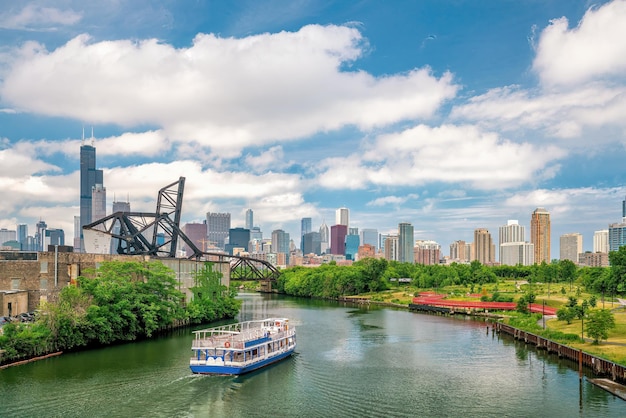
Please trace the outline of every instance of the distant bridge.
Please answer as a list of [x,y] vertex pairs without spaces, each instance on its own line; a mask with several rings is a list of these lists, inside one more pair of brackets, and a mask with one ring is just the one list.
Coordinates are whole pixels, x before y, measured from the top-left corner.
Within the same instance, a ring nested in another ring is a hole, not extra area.
[[109,253],[113,250],[119,254],[130,255],[147,255],[155,257],[175,258],[179,240],[183,241],[188,251],[187,259],[204,260],[208,261],[215,260],[222,261],[229,260],[231,269],[230,278],[237,280],[261,280],[262,290],[271,290],[271,282],[275,282],[280,275],[280,271],[268,261],[244,256],[237,256],[219,252],[205,252],[200,250],[192,240],[188,238],[180,228],[180,223],[185,177],[180,177],[178,181],[166,186],[158,192],[156,213],[140,212],[117,212],[83,227],[86,251],[92,253]]

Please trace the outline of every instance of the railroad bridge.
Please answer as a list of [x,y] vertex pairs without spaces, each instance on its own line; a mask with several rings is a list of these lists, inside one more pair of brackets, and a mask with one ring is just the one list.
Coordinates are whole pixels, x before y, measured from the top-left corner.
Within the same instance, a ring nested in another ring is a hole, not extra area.
[[180,228],[180,224],[185,178],[180,176],[179,180],[166,186],[159,190],[155,212],[117,212],[83,227],[83,232],[86,251],[90,253],[108,253],[112,250],[118,254],[131,255],[147,255],[159,258],[175,258],[179,241],[183,241],[188,252],[185,258],[200,261],[229,261],[231,279],[261,281],[261,291],[271,291],[271,285],[280,276],[280,271],[268,261],[245,256],[231,255],[226,253],[201,251],[190,238],[188,238]]

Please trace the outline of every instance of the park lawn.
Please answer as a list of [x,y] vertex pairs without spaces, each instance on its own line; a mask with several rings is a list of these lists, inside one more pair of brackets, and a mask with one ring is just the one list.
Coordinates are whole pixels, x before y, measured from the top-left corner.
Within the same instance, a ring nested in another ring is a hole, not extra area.
[[[626,366],[626,311],[621,309],[613,312],[615,317],[616,327],[609,331],[609,338],[605,341],[601,341],[598,345],[591,342],[571,342],[567,344],[574,348],[581,349],[584,351]],[[570,325],[563,321],[559,321],[556,319],[552,319],[546,322],[548,328],[566,333],[580,335],[582,326],[580,320],[574,320]]]

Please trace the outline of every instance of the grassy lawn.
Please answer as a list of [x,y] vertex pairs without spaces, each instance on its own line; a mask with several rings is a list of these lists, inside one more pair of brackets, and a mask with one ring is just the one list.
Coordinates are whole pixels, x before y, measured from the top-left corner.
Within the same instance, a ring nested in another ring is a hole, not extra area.
[[[567,302],[569,296],[574,296],[580,301],[589,299],[592,295],[585,292],[575,285],[570,289],[569,284],[551,284],[548,289],[548,284],[529,284],[524,281],[501,281],[497,284],[489,284],[474,287],[474,294],[486,295],[490,297],[496,290],[500,295],[511,296],[515,302],[528,291],[532,291],[536,297],[535,303],[542,303],[558,309]],[[604,308],[613,310],[615,317],[616,327],[610,331],[608,340],[595,344],[588,342],[583,343],[579,341],[568,342],[567,345],[626,366],[626,310],[619,308],[620,305],[607,298],[604,302]],[[423,292],[436,292],[446,294],[449,299],[460,300],[478,300],[468,295],[471,289],[461,286],[451,286],[435,289],[419,289],[410,285],[398,285],[389,290],[371,294],[363,294],[357,297],[362,298],[369,298],[374,301],[403,304],[409,305],[414,295]],[[575,320],[569,325],[564,321],[553,319],[546,322],[547,328],[568,334],[581,335],[581,320]],[[603,303],[598,297],[596,308],[603,308]]]

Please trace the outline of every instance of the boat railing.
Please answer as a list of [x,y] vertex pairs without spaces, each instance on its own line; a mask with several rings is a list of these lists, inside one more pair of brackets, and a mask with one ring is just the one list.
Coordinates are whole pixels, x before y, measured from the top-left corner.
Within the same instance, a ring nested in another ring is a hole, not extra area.
[[[240,327],[240,328],[228,326],[195,331],[195,339],[192,348],[231,347],[237,349],[243,349],[245,341],[250,341],[266,337],[270,337],[273,339],[278,339],[291,336],[295,334],[295,329],[285,326],[264,328],[258,327]],[[258,323],[263,321],[250,321]]]

